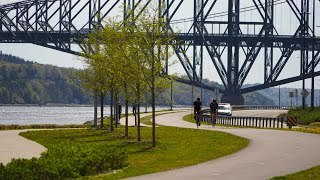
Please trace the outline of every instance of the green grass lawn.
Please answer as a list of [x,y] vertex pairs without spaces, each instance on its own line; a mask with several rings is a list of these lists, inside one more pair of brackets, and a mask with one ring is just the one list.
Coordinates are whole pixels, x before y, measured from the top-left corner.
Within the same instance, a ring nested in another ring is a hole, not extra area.
[[[183,118],[183,120],[196,124],[196,122],[194,118],[194,114],[187,114],[189,115],[185,115]],[[203,121],[201,121],[201,124],[207,125],[211,125],[213,124]]]
[[[152,126],[150,125],[152,125],[152,121],[151,117],[152,119],[152,115],[148,115],[150,116],[141,117],[140,122],[143,124]],[[156,116],[161,115],[173,113],[175,113],[178,111],[171,111],[165,110],[167,111],[161,111],[162,113],[160,114],[156,114]],[[157,123],[156,125],[158,125]]]
[[[283,114],[283,116],[292,116],[297,117],[299,125],[303,125],[299,128],[293,128],[289,130],[292,131],[296,131],[309,133],[320,134],[320,107],[316,107],[313,112],[309,107],[306,107],[305,111],[301,108],[294,109],[290,109],[287,114]],[[307,170],[287,175],[286,176],[274,177],[273,180],[311,180],[320,179],[320,165]]]
[[123,137],[124,131],[122,127],[117,129],[112,133],[105,130],[77,129],[58,130],[48,131],[34,131],[21,133],[22,136],[35,141],[43,145],[49,149],[58,146],[71,146],[71,145],[96,147],[112,147],[124,151],[128,154],[127,162],[128,166],[116,173],[107,173],[89,177],[85,177],[88,178],[117,179],[162,171],[193,165],[231,154],[247,146],[249,142],[249,140],[222,132],[200,130],[194,129],[189,129],[170,127],[157,127],[156,131],[157,141],[157,147],[152,149],[151,140],[151,127],[141,127],[142,142],[137,143],[136,138],[136,128],[132,127],[129,128],[129,137]]
[[315,167],[314,167],[310,169],[303,171],[292,174],[290,174],[286,176],[281,176],[272,178],[272,180],[320,180],[320,165]]
[[[284,176],[278,177],[273,178],[273,180],[320,180],[320,165],[318,166],[316,166],[310,169],[309,169],[295,173]],[[312,123],[307,126],[299,128],[285,129],[286,130],[304,132],[309,133],[320,134],[320,128],[319,123]]]

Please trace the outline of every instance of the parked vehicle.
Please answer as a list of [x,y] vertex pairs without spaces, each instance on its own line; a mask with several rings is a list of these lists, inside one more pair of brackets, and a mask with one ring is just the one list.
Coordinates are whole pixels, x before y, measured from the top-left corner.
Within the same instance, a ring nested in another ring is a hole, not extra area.
[[228,103],[219,103],[218,106],[218,115],[231,116],[232,116],[232,106]]

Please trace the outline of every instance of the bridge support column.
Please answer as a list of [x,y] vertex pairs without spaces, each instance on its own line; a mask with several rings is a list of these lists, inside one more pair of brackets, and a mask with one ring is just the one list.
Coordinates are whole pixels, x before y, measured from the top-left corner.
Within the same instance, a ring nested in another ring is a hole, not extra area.
[[239,90],[239,92],[229,91],[226,90],[221,98],[221,102],[224,103],[230,103],[232,105],[244,105],[244,100],[243,96]]

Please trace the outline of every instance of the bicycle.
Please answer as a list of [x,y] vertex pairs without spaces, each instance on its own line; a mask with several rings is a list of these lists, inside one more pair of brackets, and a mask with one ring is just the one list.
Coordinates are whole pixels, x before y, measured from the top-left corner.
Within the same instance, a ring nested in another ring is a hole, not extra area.
[[195,111],[194,113],[194,117],[196,122],[197,128],[201,125],[200,122],[200,111]]
[[215,111],[211,112],[209,113],[211,113],[211,117],[210,121],[212,125],[212,127],[215,127],[216,122],[217,112]]

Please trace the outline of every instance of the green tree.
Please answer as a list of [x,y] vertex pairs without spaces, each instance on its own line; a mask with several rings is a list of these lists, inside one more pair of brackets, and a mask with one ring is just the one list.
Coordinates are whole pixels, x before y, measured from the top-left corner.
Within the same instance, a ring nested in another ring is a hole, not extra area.
[[106,91],[111,91],[111,111],[110,126],[110,130],[113,131],[113,94],[116,93],[118,94],[120,89],[119,87],[120,81],[121,71],[119,71],[119,66],[118,62],[122,57],[119,47],[121,43],[119,43],[120,36],[123,35],[119,31],[119,25],[115,21],[109,20],[103,29],[98,29],[94,31],[84,43],[85,50],[83,53],[84,58],[83,61],[88,65],[88,70],[83,72],[87,72],[91,73],[80,77],[84,82],[87,82],[85,86],[86,87],[92,90],[100,95],[101,105],[101,129],[103,126],[103,101]]
[[156,145],[155,120],[155,102],[157,94],[158,94],[169,87],[170,83],[169,79],[164,77],[161,73],[165,66],[166,60],[168,53],[165,44],[169,44],[170,41],[172,41],[172,35],[167,34],[163,33],[166,26],[166,22],[158,15],[160,14],[159,10],[161,6],[160,3],[157,9],[153,6],[149,6],[152,7],[144,10],[144,14],[139,17],[135,22],[136,27],[135,32],[135,41],[138,45],[138,49],[141,56],[138,58],[141,58],[140,64],[142,67],[141,72],[143,79],[149,87],[151,96],[152,116],[152,144],[154,148]]

